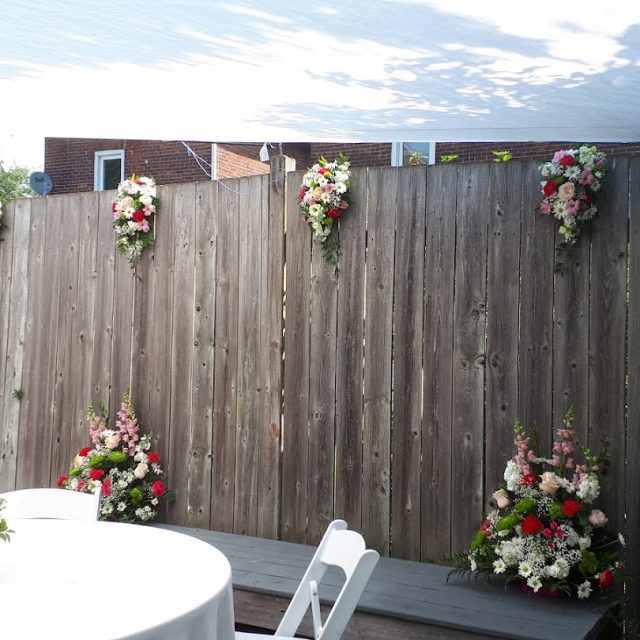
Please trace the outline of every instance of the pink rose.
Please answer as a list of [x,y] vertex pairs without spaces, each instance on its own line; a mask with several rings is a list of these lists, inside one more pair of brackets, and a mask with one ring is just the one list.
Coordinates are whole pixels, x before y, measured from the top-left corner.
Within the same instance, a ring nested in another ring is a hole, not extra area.
[[584,170],[581,174],[578,180],[580,184],[585,185],[591,185],[595,179],[595,178],[594,174],[590,171],[588,170]]
[[576,215],[579,209],[579,201],[575,200],[569,200],[565,202],[565,212],[567,215],[574,216]]
[[505,508],[511,505],[511,501],[507,492],[505,489],[499,489],[492,494],[492,499],[496,501],[498,508],[501,509]]
[[608,519],[602,511],[598,509],[593,509],[588,517],[588,520],[591,525],[595,527],[604,527],[608,521]]
[[575,185],[571,182],[568,182],[561,184],[558,190],[558,196],[560,200],[565,201],[569,200],[573,198],[575,194]]

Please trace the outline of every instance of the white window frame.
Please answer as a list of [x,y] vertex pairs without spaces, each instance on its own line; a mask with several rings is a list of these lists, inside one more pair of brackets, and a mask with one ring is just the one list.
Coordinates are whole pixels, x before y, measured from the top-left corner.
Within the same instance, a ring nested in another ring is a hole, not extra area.
[[118,159],[121,161],[121,172],[120,181],[124,181],[124,173],[125,153],[123,149],[117,150],[106,150],[94,152],[94,191],[104,191],[104,161]]
[[400,141],[392,142],[391,153],[391,165],[396,167],[403,166],[403,157],[404,155],[403,151],[405,142],[418,142],[429,145],[429,149],[427,161],[429,165],[435,164],[435,142],[429,141],[418,141],[414,140],[412,141]]
[[218,180],[218,147],[217,143],[212,143],[211,158],[211,163],[210,167],[211,171],[211,180]]

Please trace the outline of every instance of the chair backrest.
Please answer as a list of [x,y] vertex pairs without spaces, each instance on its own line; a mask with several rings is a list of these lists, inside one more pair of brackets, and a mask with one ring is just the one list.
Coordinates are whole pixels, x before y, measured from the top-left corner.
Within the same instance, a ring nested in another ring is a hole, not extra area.
[[9,521],[13,519],[38,519],[95,520],[99,518],[101,498],[101,491],[97,490],[94,494],[83,493],[64,489],[50,488],[35,488],[12,491],[0,495],[5,501],[5,509],[2,515]]
[[[315,640],[339,640],[353,613],[379,558],[378,552],[366,548],[365,541],[359,533],[347,529],[347,523],[341,520],[336,520],[329,525],[276,632],[276,636],[294,636],[307,610],[311,605],[314,622]],[[320,612],[317,587],[329,566],[341,567],[345,574],[345,582],[324,624],[320,621]]]

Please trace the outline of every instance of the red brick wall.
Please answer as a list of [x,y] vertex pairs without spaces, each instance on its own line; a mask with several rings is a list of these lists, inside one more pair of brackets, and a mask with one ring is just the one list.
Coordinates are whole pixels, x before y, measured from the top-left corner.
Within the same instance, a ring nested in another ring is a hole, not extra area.
[[372,167],[383,166],[389,166],[391,162],[391,143],[354,143],[350,144],[342,143],[310,143],[311,163],[315,162],[318,157],[322,156],[331,161],[337,157],[338,153],[342,152],[349,156],[349,160],[352,167],[361,167],[368,166]]
[[[575,148],[581,144],[576,142],[487,142],[463,143],[457,142],[455,143],[437,143],[435,152],[436,162],[440,162],[440,156],[457,154],[459,157],[452,161],[456,163],[467,162],[478,162],[493,161],[495,157],[492,151],[503,151],[508,150],[512,155],[513,159],[524,159],[545,160],[550,159],[557,150],[564,148]],[[640,144],[605,143],[593,143],[602,151],[608,155],[640,155]]]
[[269,173],[270,167],[269,163],[264,163],[259,160],[259,152],[262,145],[258,144],[246,145],[221,143],[217,145],[217,178],[220,179]]

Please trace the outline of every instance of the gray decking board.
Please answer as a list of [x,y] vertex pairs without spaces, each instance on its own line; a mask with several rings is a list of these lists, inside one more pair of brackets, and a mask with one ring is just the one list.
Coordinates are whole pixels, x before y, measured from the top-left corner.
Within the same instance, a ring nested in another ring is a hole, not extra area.
[[[361,611],[449,628],[520,640],[555,640],[559,638],[595,638],[604,623],[604,608],[600,608],[593,602],[561,599],[557,600],[527,595],[512,587],[505,589],[502,584],[482,580],[474,581],[453,577],[448,580],[450,567],[381,557],[378,565],[358,605]],[[171,525],[156,525],[196,537],[216,547],[226,555],[232,566],[234,588],[288,598],[292,596],[315,550],[311,546]],[[321,586],[321,599],[331,603],[337,596],[341,583],[339,572],[329,572]]]

